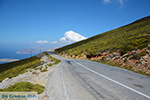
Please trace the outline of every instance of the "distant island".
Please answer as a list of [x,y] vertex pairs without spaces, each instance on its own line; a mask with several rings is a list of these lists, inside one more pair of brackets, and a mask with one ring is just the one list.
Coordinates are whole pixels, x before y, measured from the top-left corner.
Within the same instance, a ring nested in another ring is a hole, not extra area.
[[0,62],[9,62],[18,61],[20,59],[12,59],[2,58],[1,60],[0,58]]

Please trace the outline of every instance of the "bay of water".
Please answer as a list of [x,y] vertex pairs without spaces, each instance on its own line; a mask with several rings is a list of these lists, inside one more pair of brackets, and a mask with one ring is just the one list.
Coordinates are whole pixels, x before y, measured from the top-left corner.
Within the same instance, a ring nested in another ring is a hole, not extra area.
[[[28,58],[37,54],[39,53],[35,53],[31,55],[29,54],[19,54],[15,53],[18,51],[16,50],[4,50],[6,51],[2,50],[4,51],[0,51],[0,59],[4,58],[9,59],[21,59],[19,60],[23,59]],[[0,64],[7,63],[9,62],[0,62]]]

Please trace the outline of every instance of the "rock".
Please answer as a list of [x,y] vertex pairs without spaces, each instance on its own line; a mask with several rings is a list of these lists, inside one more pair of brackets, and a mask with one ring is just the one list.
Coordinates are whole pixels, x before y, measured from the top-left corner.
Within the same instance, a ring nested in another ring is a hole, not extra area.
[[31,73],[37,75],[41,72],[39,72],[35,71],[33,72]]
[[134,55],[138,53],[136,51],[131,51],[133,52],[130,54]]
[[143,56],[140,60],[140,62],[142,65],[145,61],[143,58]]
[[150,51],[148,50],[145,51],[147,52],[145,53],[150,54]]
[[150,51],[150,44],[148,44],[148,48]]
[[124,67],[127,65],[124,63],[121,65]]
[[150,74],[150,71],[147,71],[146,74]]
[[127,54],[130,55],[131,55],[132,52],[128,51]]
[[127,52],[126,54],[124,54],[121,58],[127,57],[128,56]]
[[33,69],[29,69],[25,72],[29,72],[33,71]]
[[113,57],[112,60],[116,60],[120,57],[116,56],[118,57]]
[[80,58],[85,59],[87,58],[87,55],[84,55]]
[[106,61],[108,61],[112,59],[110,57],[106,57]]
[[144,68],[148,66],[148,64],[149,63],[146,62],[142,63],[142,67],[144,67]]
[[107,56],[110,58],[113,58],[113,55],[111,54]]
[[72,55],[73,58],[75,58],[75,55]]
[[147,55],[146,55],[143,57],[142,58],[146,63],[149,59],[150,61],[150,57]]
[[10,78],[5,78],[2,82],[2,83],[8,80]]

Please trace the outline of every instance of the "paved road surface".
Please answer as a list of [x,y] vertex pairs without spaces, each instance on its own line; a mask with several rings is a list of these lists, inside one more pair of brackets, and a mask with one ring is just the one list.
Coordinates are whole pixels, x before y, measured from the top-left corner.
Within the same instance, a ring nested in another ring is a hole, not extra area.
[[62,62],[55,66],[55,68],[53,72],[49,74],[48,79],[48,81],[46,87],[47,100],[150,100],[150,77],[142,75],[123,69],[103,64],[86,60],[79,60],[67,59],[54,54],[50,54],[54,57],[61,60],[61,61]]

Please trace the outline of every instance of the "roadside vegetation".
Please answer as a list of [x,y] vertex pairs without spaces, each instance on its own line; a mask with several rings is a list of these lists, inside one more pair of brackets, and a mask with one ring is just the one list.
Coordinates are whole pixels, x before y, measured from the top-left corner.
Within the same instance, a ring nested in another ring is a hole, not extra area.
[[4,64],[0,64],[0,82],[6,78],[10,78],[20,75],[18,74],[22,74],[25,73],[28,69],[32,69],[37,67],[38,66],[43,64],[44,63],[40,61],[41,57],[33,56],[33,57],[17,61]]
[[49,66],[55,65],[59,63],[61,60],[55,58],[48,54],[48,52],[44,52],[44,54],[48,57],[51,62],[54,62],[50,64],[46,64]]
[[[48,71],[48,67],[49,67],[57,64],[61,61],[53,57],[47,52],[43,52],[48,58],[49,62],[48,60],[49,63],[44,66],[34,68],[34,70],[41,70],[39,71],[44,72]],[[44,62],[43,61],[43,63],[44,63]]]
[[4,89],[0,89],[0,91],[7,92],[5,91],[9,92],[7,91],[11,92],[12,91],[19,92],[23,91],[21,92],[37,92],[38,94],[42,93],[45,89],[45,87],[38,84],[35,84],[35,85],[29,82],[21,82],[17,83],[9,87]]

